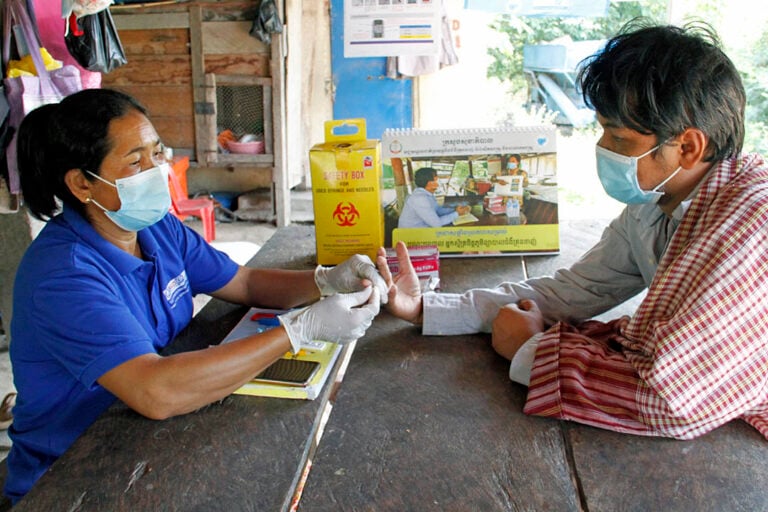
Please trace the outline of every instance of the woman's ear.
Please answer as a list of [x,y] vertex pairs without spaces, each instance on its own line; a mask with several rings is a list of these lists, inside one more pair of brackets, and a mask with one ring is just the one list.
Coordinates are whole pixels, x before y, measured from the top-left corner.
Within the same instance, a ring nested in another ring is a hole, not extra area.
[[701,130],[694,128],[689,128],[685,130],[675,139],[680,143],[681,153],[680,165],[684,168],[689,169],[701,162],[706,158],[707,154],[709,139]]
[[65,183],[74,197],[75,197],[83,203],[86,203],[91,197],[92,183],[88,180],[80,169],[70,169],[65,175],[64,179]]

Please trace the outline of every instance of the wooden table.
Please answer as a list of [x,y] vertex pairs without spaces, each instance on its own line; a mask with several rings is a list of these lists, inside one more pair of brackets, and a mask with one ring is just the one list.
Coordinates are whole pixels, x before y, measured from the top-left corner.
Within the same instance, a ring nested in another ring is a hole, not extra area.
[[[309,458],[313,462],[300,504],[299,511],[526,510],[621,511],[768,510],[768,443],[753,429],[738,420],[694,441],[636,437],[521,414],[526,389],[507,379],[508,364],[492,351],[488,335],[422,337],[418,328],[382,313],[357,345],[340,386],[328,386],[314,402],[232,396],[197,412],[161,422],[146,419],[120,405],[113,406],[61,457],[18,506],[17,510],[178,510],[273,511],[289,509]],[[441,259],[442,285],[447,292],[522,278],[526,267],[530,275],[546,274],[590,245],[602,226],[579,223],[562,225],[563,255],[556,257]],[[314,264],[314,237],[310,226],[280,228],[251,264],[308,269]],[[245,309],[213,300],[195,319],[188,330],[173,343],[172,351],[191,350],[219,341],[245,313]],[[333,408],[317,447],[323,416],[332,402]]]
[[[418,329],[383,314],[359,343],[348,368],[316,456],[301,501],[301,511],[611,511],[768,511],[768,442],[749,425],[737,420],[692,442],[630,436],[566,422],[526,416],[521,412],[527,389],[507,379],[508,365],[490,349],[490,335],[421,337]],[[467,260],[440,260],[445,291],[457,291],[521,277],[516,257]],[[599,223],[581,222],[561,225],[561,256],[524,258],[529,275],[546,275],[590,247],[601,230]],[[612,313],[631,312],[632,304]]]

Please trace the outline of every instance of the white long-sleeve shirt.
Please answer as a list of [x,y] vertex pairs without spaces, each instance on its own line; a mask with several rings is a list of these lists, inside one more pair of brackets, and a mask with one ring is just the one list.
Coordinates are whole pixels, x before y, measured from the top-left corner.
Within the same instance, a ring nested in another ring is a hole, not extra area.
[[662,254],[690,203],[686,201],[677,208],[671,217],[667,217],[656,204],[629,205],[605,230],[600,241],[569,268],[559,270],[551,277],[532,278],[524,282],[508,282],[490,289],[473,289],[461,294],[433,293],[424,295],[423,335],[446,335],[490,332],[492,323],[501,306],[524,299],[532,299],[538,303],[547,325],[560,321],[579,321],[602,313],[638,294],[650,285]]

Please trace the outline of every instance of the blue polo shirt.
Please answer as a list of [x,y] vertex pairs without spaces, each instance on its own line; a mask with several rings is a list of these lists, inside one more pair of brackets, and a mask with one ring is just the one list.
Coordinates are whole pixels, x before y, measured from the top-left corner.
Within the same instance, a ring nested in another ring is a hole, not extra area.
[[9,431],[13,446],[8,456],[8,475],[4,492],[16,503],[48,468],[117,398],[96,382],[104,373],[137,356],[157,352],[169,343],[192,319],[194,294],[217,291],[233,278],[238,267],[227,255],[211,247],[196,233],[170,214],[154,225],[137,233],[144,260],[134,257],[102,238],[80,214],[65,206],[63,213],[50,220],[25,253],[18,269],[15,282],[10,354],[15,386],[18,394],[13,423]]

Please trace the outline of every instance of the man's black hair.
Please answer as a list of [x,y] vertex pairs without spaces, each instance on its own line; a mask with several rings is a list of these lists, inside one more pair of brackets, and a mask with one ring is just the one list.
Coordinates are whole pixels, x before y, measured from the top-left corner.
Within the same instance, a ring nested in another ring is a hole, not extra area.
[[437,171],[433,168],[429,167],[425,167],[417,170],[414,176],[414,181],[417,187],[423,188],[437,176]]
[[744,112],[746,97],[741,78],[733,63],[720,48],[720,42],[715,32],[705,23],[692,23],[682,27],[649,25],[646,20],[638,19],[626,24],[619,34],[609,40],[602,51],[586,60],[579,72],[577,81],[586,103],[608,120],[644,134],[654,134],[660,143],[682,133],[687,128],[699,128],[709,139],[705,161],[716,161],[735,156],[741,152],[744,139]]

